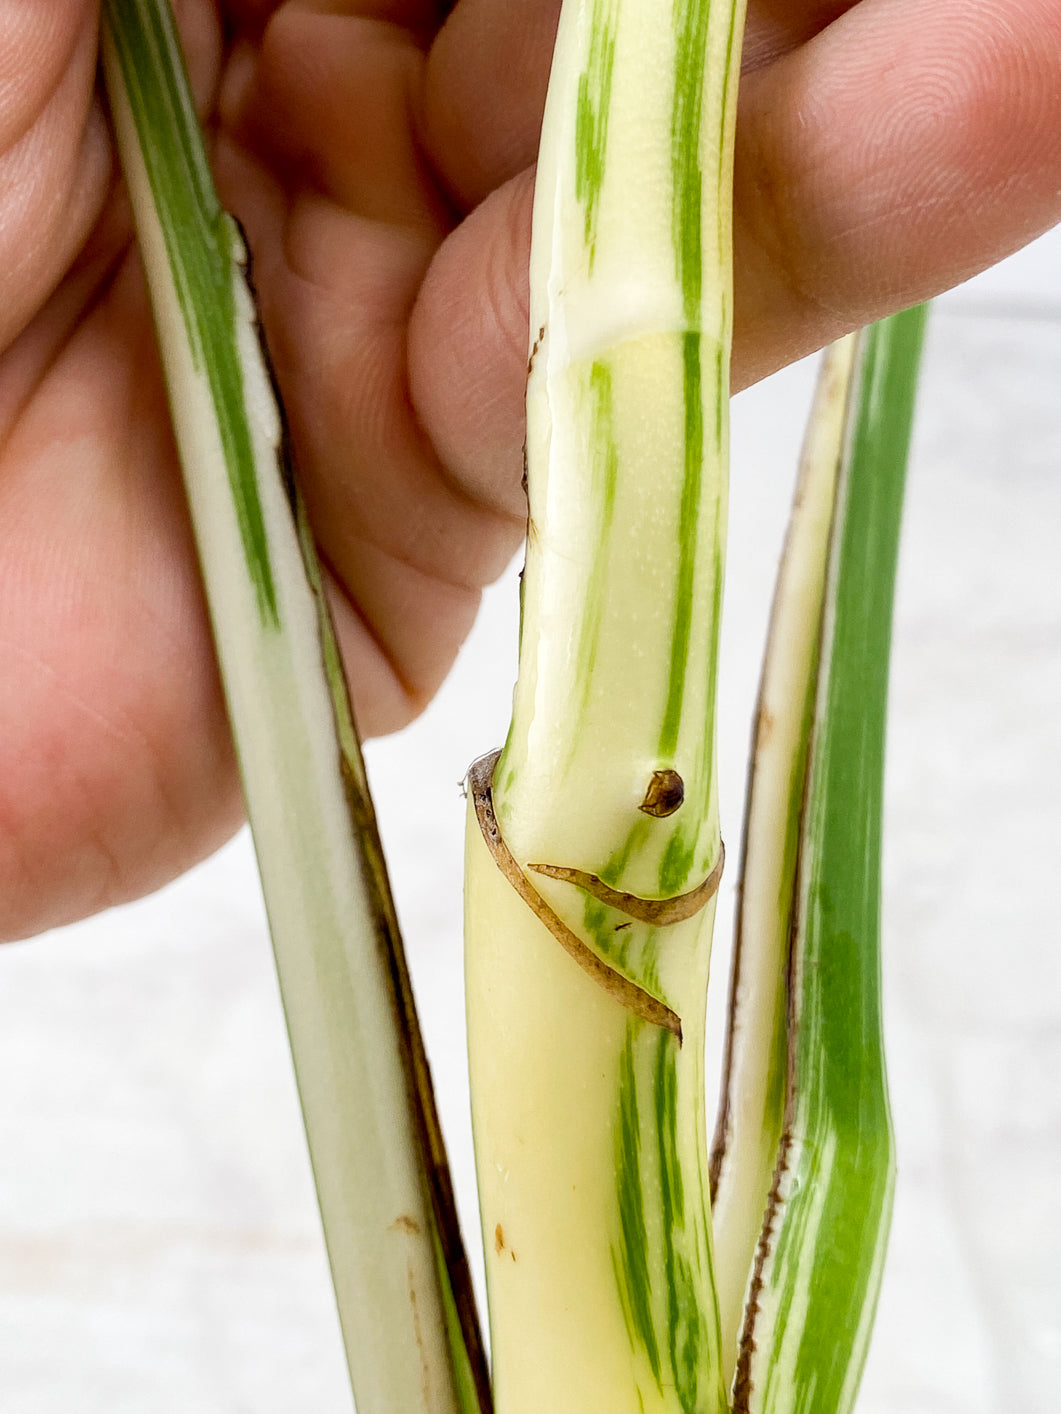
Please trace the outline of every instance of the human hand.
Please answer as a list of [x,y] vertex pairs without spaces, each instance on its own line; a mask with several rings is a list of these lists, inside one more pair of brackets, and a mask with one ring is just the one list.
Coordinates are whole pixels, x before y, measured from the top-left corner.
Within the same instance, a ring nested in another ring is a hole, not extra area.
[[[474,616],[480,591],[507,563],[522,533],[522,399],[527,355],[526,270],[534,158],[559,0],[461,0],[443,26],[435,0],[187,1],[177,7],[223,199],[248,228],[265,322],[324,559],[362,730],[384,732],[412,717],[438,686]],[[142,282],[94,82],[98,18],[95,0],[0,0],[0,632],[8,660],[0,708],[0,936],[21,936],[149,890],[214,848],[240,820],[237,780],[196,577]],[[856,326],[956,283],[1055,223],[1061,214],[1061,0],[757,0],[750,14],[737,153],[735,386],[741,386]]]

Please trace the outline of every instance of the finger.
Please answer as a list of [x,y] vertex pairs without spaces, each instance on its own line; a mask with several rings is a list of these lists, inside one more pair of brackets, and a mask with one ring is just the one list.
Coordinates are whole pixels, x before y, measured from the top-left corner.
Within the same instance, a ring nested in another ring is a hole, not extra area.
[[[428,60],[420,113],[421,139],[425,150],[448,191],[461,209],[469,210],[488,193],[536,161],[544,103],[561,0],[523,0],[517,5],[490,0],[460,0],[432,47]],[[745,46],[745,65],[761,65],[800,44],[855,3],[851,0],[754,0],[749,9]]]
[[742,55],[742,68],[745,72],[762,67],[807,41],[855,5],[858,0],[804,0],[800,3],[793,3],[789,0],[752,0],[748,8]]
[[[1026,0],[1003,7],[952,0],[919,10],[916,34],[904,0],[859,6],[809,44],[747,80],[738,126],[733,387],[737,389],[851,329],[939,291],[991,264],[1061,218],[1061,28],[1060,0]],[[527,356],[526,269],[530,216],[529,171],[486,201],[442,247],[425,278],[409,332],[412,391],[420,420],[472,493],[512,510],[518,505]]]
[[545,96],[561,0],[521,0],[519,6],[496,0],[461,0],[444,25],[429,53],[418,121],[423,147],[441,180],[460,209],[469,210],[494,189],[536,160]]
[[1061,0],[942,0],[913,7],[905,0],[873,0],[859,5],[805,46],[749,78],[743,92],[737,132],[735,373],[739,385],[756,379],[847,331],[959,283],[1057,223],[1061,209]]
[[530,230],[534,172],[529,168],[490,195],[441,246],[423,282],[410,320],[408,349],[410,394],[419,421],[450,471],[475,499],[515,518],[526,516],[526,503],[522,488],[525,383],[527,373]]
[[359,16],[382,20],[409,30],[430,34],[436,29],[449,6],[445,0],[224,0],[222,7],[226,27],[231,37],[252,40],[259,38],[275,15],[282,10],[323,15]]
[[231,61],[222,96],[222,114],[242,140],[249,141],[295,189],[311,185],[347,209],[376,220],[425,225],[443,231],[450,217],[427,175],[409,123],[410,97],[420,78],[424,58],[414,36],[400,26],[353,13],[364,7],[347,2],[345,6],[333,5],[327,11],[283,5],[271,20],[257,46],[242,46]]

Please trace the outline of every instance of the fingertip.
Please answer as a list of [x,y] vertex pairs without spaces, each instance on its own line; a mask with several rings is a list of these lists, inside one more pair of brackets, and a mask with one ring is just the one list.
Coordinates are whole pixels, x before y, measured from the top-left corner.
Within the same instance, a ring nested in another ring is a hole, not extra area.
[[1009,6],[975,0],[936,0],[922,9],[915,27],[903,3],[858,5],[804,48],[750,77],[743,89],[737,141],[734,383],[741,387],[847,331],[952,287],[1009,254],[1057,222],[1061,212],[1061,151],[1055,139],[1061,120],[1061,0],[1027,0]]
[[[410,566],[396,562],[363,543],[361,565],[371,572],[360,575],[356,601],[325,567],[325,579],[334,626],[347,674],[353,712],[362,740],[399,731],[418,717],[440,689],[476,619],[482,591],[429,579]],[[425,605],[431,605],[430,631],[425,624]]]
[[410,320],[408,352],[410,395],[418,419],[451,477],[476,501],[506,516],[523,519],[527,511],[522,484],[529,303],[528,273],[534,174],[530,167],[497,189],[441,244],[424,279]]
[[468,211],[500,185],[514,177],[535,160],[560,8],[559,0],[521,0],[520,5],[497,4],[495,0],[460,0],[442,27],[429,53],[417,115],[420,142],[438,177],[459,209]]

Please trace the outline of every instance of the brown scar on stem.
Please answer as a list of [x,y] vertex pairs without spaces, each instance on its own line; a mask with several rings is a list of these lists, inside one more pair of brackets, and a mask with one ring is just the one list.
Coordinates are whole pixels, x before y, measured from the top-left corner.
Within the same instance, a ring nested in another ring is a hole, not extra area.
[[672,768],[665,768],[653,772],[644,798],[638,808],[642,812],[656,818],[665,818],[675,813],[684,801],[685,794],[684,783],[679,773]]
[[495,1253],[499,1256],[506,1252],[514,1263],[516,1260],[516,1254],[511,1248],[507,1246],[501,1224],[499,1223],[495,1226],[494,1243]]
[[590,977],[621,1005],[635,1015],[674,1034],[680,1045],[682,1041],[681,1019],[671,1008],[606,963],[560,919],[536,890],[505,844],[493,807],[491,781],[500,750],[480,758],[469,768],[468,777],[477,819],[485,843],[502,875],[568,954]]
[[408,1290],[413,1322],[414,1336],[420,1361],[421,1375],[421,1388],[426,1408],[430,1406],[431,1384],[430,1371],[427,1354],[424,1345],[416,1287],[412,1264],[407,1262],[407,1276]]
[[411,1216],[407,1214],[400,1214],[390,1226],[389,1231],[399,1231],[412,1236],[418,1236],[421,1232],[420,1224]]
[[757,717],[756,728],[756,737],[757,745],[761,746],[768,743],[773,734],[776,723],[774,714],[764,707],[760,706]]
[[534,362],[545,336],[545,327],[543,324],[539,329],[537,336],[534,341],[528,360],[527,371],[528,377],[533,369]]
[[719,855],[714,866],[704,881],[693,890],[679,896],[662,899],[648,899],[612,889],[596,875],[572,868],[541,864],[528,864],[527,868],[546,877],[574,884],[605,904],[628,915],[631,919],[657,927],[671,926],[695,916],[717,892],[724,867],[725,851],[721,841]]

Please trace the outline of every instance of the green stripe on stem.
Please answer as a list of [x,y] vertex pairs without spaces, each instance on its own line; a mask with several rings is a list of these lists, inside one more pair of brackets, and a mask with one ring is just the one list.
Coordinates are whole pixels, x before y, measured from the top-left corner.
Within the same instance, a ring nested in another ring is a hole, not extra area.
[[595,0],[591,25],[591,37],[585,65],[578,81],[576,129],[576,194],[584,209],[586,248],[591,269],[594,260],[599,203],[604,179],[618,10],[617,0]]

